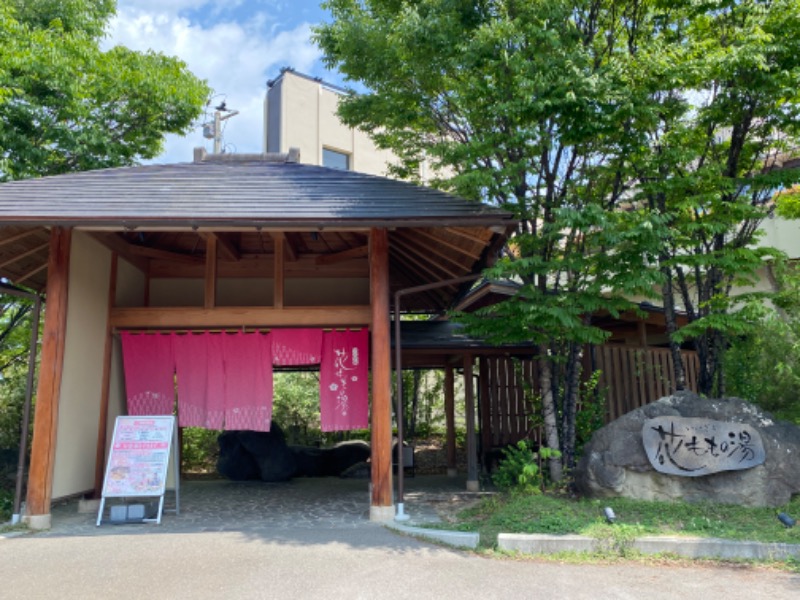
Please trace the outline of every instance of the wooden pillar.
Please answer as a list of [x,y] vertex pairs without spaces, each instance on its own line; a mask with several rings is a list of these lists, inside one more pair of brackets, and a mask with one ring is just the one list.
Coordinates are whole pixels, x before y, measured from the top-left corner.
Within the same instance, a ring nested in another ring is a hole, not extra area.
[[466,425],[467,480],[466,485],[467,491],[479,491],[478,473],[477,466],[477,448],[475,430],[475,404],[473,374],[473,359],[472,355],[468,354],[464,356],[463,368],[464,372],[465,395],[466,411],[465,409]]
[[213,235],[205,237],[206,248],[205,269],[204,306],[207,310],[216,307],[217,258],[217,237]]
[[454,370],[452,366],[448,364],[445,368],[444,395],[446,426],[446,443],[447,473],[448,477],[457,477],[456,439],[455,436],[455,413],[454,390]]
[[113,328],[111,324],[111,311],[115,305],[118,263],[118,255],[113,252],[110,273],[107,322],[103,362],[103,369],[101,389],[100,408],[98,424],[98,431],[93,498],[100,498],[103,484],[107,438],[108,406],[109,402],[111,365],[113,350]]
[[39,379],[37,389],[27,500],[26,521],[32,529],[49,529],[51,522],[50,513],[60,390],[62,375],[66,330],[69,278],[69,267],[71,243],[71,228],[53,227],[50,233],[50,251],[48,265],[45,320],[42,338]]
[[371,444],[371,478],[372,484],[370,514],[370,520],[384,521],[394,518],[394,508],[392,502],[392,472],[391,445],[392,441],[391,418],[391,386],[390,309],[388,234],[385,229],[372,229],[370,233],[370,243],[369,262],[370,266],[372,381]]
[[[489,364],[488,358],[484,356],[479,357],[479,388],[480,424],[481,445],[480,449],[481,459],[480,463],[484,471],[488,472],[490,468],[487,457],[493,446],[492,440],[491,415]],[[521,382],[516,383],[521,386]]]

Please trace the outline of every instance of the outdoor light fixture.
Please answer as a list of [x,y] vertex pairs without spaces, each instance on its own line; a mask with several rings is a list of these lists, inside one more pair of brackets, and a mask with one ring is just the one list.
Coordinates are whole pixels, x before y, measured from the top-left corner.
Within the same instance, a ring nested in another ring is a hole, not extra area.
[[609,524],[613,524],[616,520],[616,516],[612,508],[610,507],[605,507],[604,510],[604,514],[606,519]]
[[794,526],[797,521],[787,514],[783,512],[780,513],[778,513],[777,517],[780,522],[788,528],[790,528]]

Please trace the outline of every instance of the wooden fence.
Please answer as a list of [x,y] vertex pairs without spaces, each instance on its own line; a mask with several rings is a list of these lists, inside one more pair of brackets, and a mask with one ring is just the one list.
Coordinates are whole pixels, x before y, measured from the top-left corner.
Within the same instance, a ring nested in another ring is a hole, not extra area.
[[[539,395],[537,362],[534,358],[514,359],[507,357],[482,357],[480,365],[480,399],[481,444],[484,454],[494,448],[500,448],[523,439],[541,442],[541,431],[532,418],[534,411],[532,399]],[[672,355],[668,349],[630,347],[606,345],[587,349],[585,356],[584,375],[588,377],[593,371],[600,370],[599,389],[606,397],[606,423],[626,413],[674,392],[674,381]],[[688,389],[696,391],[699,362],[695,351],[682,351]]]

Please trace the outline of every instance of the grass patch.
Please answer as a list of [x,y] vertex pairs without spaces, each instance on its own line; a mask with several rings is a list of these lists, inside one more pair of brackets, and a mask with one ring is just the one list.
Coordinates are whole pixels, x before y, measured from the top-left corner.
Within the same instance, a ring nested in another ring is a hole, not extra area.
[[[779,509],[767,508],[751,508],[711,503],[694,503],[643,501],[620,498],[600,500],[594,499],[576,499],[566,496],[509,494],[494,496],[473,507],[458,514],[457,521],[447,528],[480,533],[482,548],[494,548],[499,533],[580,534],[600,539],[611,551],[624,553],[626,547],[633,539],[646,535],[707,537],[737,540],[800,544],[800,526],[786,529],[777,519],[777,513],[783,511],[800,518],[800,495]],[[618,519],[615,524],[607,524],[602,513],[605,506],[611,506]]]

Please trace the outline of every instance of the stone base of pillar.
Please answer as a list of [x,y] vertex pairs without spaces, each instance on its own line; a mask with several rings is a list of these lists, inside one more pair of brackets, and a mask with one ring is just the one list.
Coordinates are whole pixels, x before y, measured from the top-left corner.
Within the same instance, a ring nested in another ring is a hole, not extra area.
[[383,522],[392,521],[395,516],[395,506],[374,506],[374,505],[370,507],[370,521]]
[[467,480],[466,485],[466,490],[469,492],[479,492],[480,488],[479,481],[475,480]]
[[51,514],[45,514],[43,515],[28,515],[23,517],[23,521],[30,529],[37,530],[43,530],[50,529],[52,524],[52,518]]

